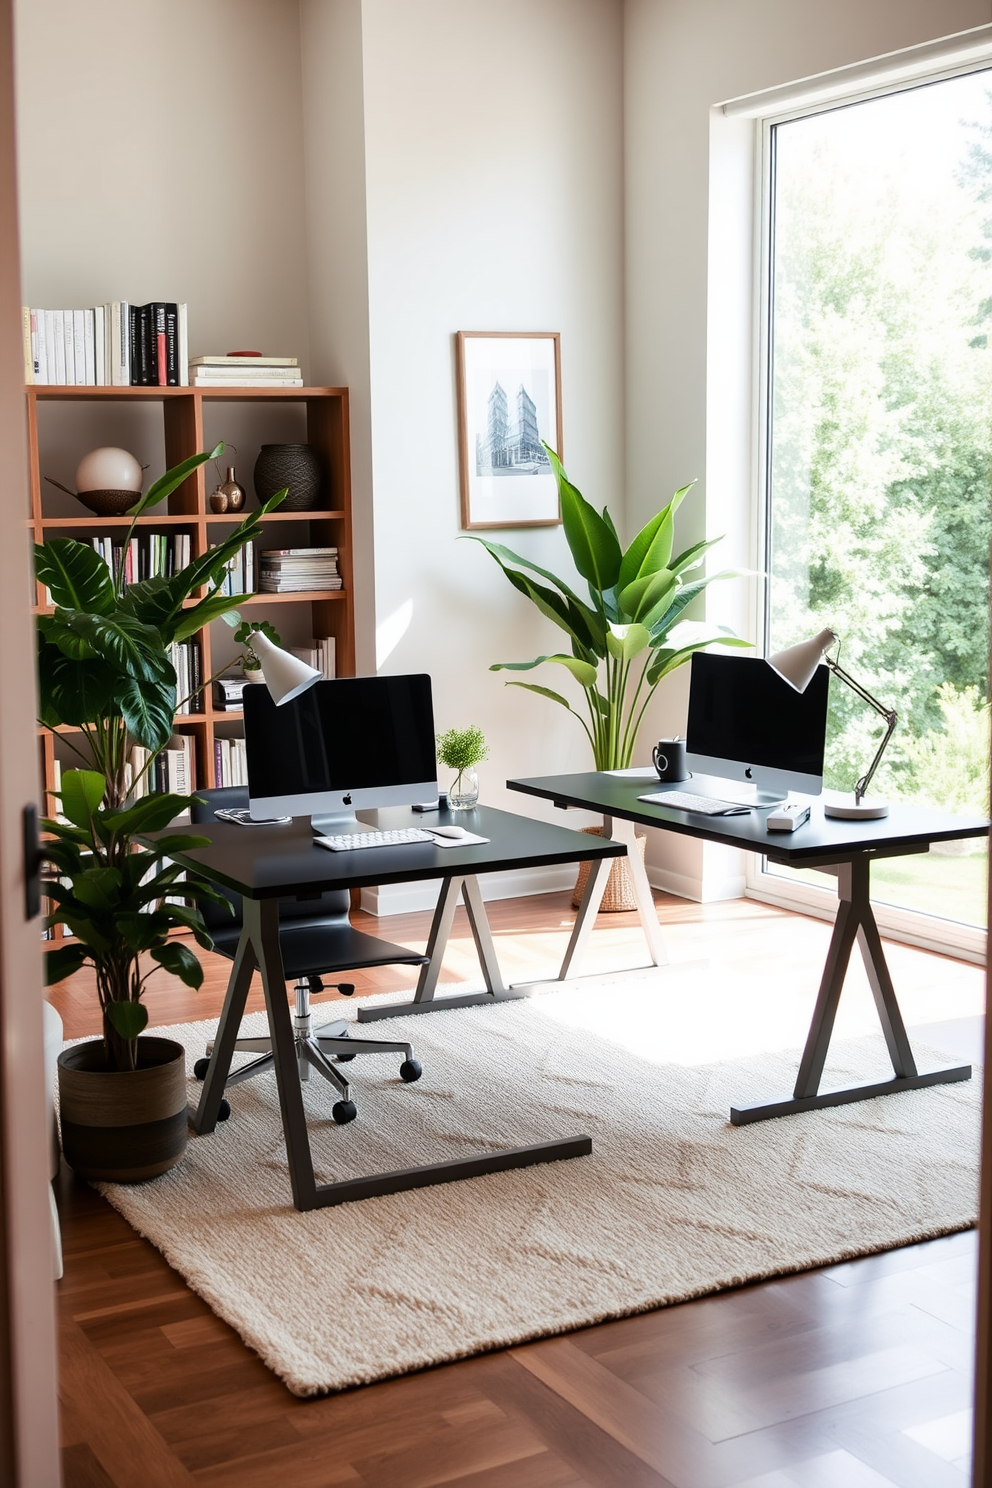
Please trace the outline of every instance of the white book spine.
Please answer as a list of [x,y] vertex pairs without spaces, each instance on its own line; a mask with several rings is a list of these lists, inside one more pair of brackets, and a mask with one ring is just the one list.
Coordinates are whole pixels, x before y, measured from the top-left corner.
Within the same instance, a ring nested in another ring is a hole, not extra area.
[[85,311],[81,309],[71,311],[72,321],[72,335],[75,378],[75,385],[86,385],[87,378],[86,359]]
[[178,308],[178,350],[179,372],[179,385],[184,386],[189,386],[188,357],[188,308],[186,303],[179,303]]
[[96,385],[107,385],[108,381],[107,368],[105,315],[105,305],[98,305],[93,308],[94,332],[94,368]]
[[96,384],[95,309],[87,309],[82,312],[85,360],[85,384],[91,386]]
[[44,384],[49,383],[50,379],[48,359],[46,328],[46,312],[42,309],[37,309],[32,312],[36,320],[37,328],[38,367],[38,382]]
[[53,342],[55,348],[56,368],[55,382],[59,385],[67,385],[64,317],[62,311],[51,311]]

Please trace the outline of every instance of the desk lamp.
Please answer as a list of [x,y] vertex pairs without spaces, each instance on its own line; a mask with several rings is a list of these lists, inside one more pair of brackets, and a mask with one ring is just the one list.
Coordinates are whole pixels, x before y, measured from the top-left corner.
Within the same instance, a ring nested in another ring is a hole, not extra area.
[[259,661],[263,680],[274,702],[278,705],[285,704],[301,694],[322,678],[322,673],[274,643],[261,631],[254,631],[249,635],[247,643],[250,653]]
[[880,714],[886,721],[886,730],[868,770],[856,783],[853,794],[824,799],[824,816],[846,819],[876,819],[889,815],[889,805],[886,801],[865,799],[868,788],[897,724],[897,713],[883,705],[841,667],[837,659],[826,654],[829,647],[840,640],[832,629],[824,629],[815,637],[773,654],[767,660],[772,669],[799,693],[805,691],[822,659],[830,671]]

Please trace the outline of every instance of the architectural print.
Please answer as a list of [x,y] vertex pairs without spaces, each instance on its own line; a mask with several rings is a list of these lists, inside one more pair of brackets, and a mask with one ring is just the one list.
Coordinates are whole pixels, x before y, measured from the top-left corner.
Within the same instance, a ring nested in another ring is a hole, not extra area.
[[476,472],[477,476],[522,475],[546,474],[551,465],[541,441],[536,403],[521,381],[516,394],[515,419],[511,422],[506,392],[497,379],[489,395],[485,432],[476,435]]

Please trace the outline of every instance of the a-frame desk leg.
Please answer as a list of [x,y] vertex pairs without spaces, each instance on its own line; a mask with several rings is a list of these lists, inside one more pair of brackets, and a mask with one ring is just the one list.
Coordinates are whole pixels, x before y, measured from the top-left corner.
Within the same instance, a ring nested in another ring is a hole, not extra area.
[[[367,1023],[395,1017],[446,1009],[475,1006],[520,999],[526,996],[525,992],[509,989],[504,984],[478,880],[474,875],[451,876],[443,880],[426,948],[429,961],[422,967],[413,1000],[370,1007],[358,1007],[358,1022]],[[468,918],[487,989],[483,992],[435,996],[443,958],[460,895],[464,898]]]
[[[819,1108],[853,1103],[894,1092],[971,1079],[971,1065],[949,1067],[919,1074],[888,969],[870,900],[870,858],[866,853],[850,863],[837,865],[839,906],[811,1024],[792,1098],[731,1109],[731,1123],[738,1125]],[[867,1085],[823,1092],[819,1089],[836,1015],[855,939],[859,943],[894,1072],[894,1078]]]

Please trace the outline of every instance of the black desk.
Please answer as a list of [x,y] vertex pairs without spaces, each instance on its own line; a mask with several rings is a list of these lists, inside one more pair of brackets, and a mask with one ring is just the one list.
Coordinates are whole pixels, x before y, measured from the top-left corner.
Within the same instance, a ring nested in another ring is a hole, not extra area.
[[[383,829],[450,820],[490,839],[486,844],[442,849],[428,843],[336,853],[315,846],[305,818],[284,826],[248,828],[220,823],[195,828],[211,839],[211,846],[173,855],[177,861],[243,896],[243,928],[199,1105],[191,1122],[200,1135],[214,1130],[253,971],[260,969],[275,1058],[275,1069],[295,1207],[304,1210],[590,1153],[592,1140],[586,1135],[491,1154],[320,1185],[316,1183],[294,1048],[294,1036],[278,933],[278,904],[281,899],[312,896],[327,890],[441,878],[443,882],[430,940],[431,961],[423,970],[414,1001],[369,1010],[373,1016],[394,1016],[523,996],[504,987],[476,875],[487,872],[616,857],[625,851],[620,844],[481,806],[473,811],[419,817],[404,808],[367,814]],[[484,993],[438,998],[433,993],[459,893],[463,893],[488,990]]]
[[[851,821],[824,818],[821,803],[813,801],[810,820],[793,833],[769,833],[765,826],[766,810],[755,809],[747,815],[726,817],[696,815],[639,801],[638,795],[665,788],[656,779],[593,772],[507,781],[509,788],[568,807],[578,807],[604,813],[604,835],[626,842],[642,922],[655,965],[666,959],[647,877],[633,844],[634,823],[763,854],[776,863],[823,870],[837,876],[839,906],[809,1033],[792,1097],[730,1110],[735,1125],[816,1108],[845,1104],[901,1090],[970,1079],[971,1066],[959,1066],[919,1074],[890,977],[870,900],[870,865],[873,858],[923,853],[931,843],[986,836],[990,823],[982,817],[956,817],[940,811],[895,804],[886,819]],[[819,1086],[854,940],[858,940],[894,1071],[894,1079],[848,1089],[820,1092]],[[559,975],[568,976],[593,926],[609,867],[601,863],[593,868]],[[721,797],[729,789],[726,782],[700,776],[676,788]]]

